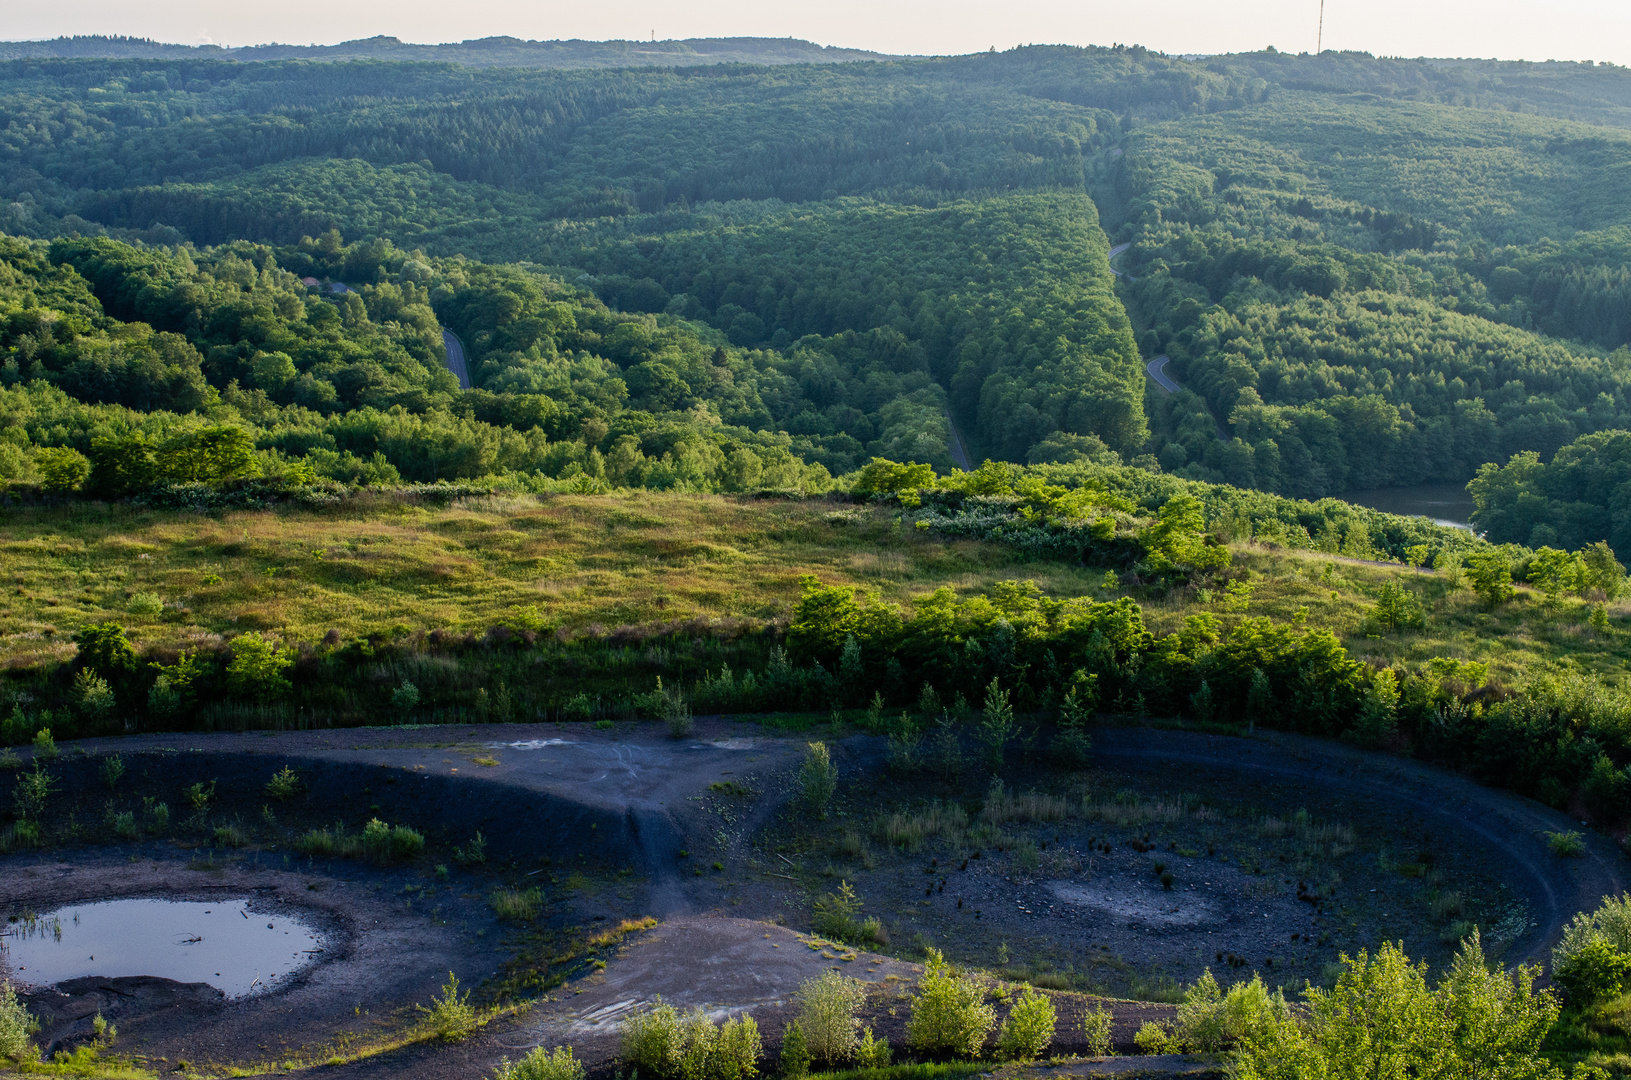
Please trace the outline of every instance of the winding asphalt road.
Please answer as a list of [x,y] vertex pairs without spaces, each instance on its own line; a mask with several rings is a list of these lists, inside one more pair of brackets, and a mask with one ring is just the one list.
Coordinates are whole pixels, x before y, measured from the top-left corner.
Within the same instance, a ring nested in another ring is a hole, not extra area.
[[457,378],[461,389],[470,389],[471,383],[468,371],[465,350],[459,338],[444,327],[441,332],[446,350],[446,365]]
[[[1169,362],[1169,357],[1163,354],[1153,358],[1146,363],[1145,368],[1148,377],[1167,394],[1175,394],[1184,388],[1166,372],[1166,366]],[[1114,259],[1130,247],[1130,243],[1122,243],[1111,248],[1106,255],[1111,273],[1119,278],[1123,277],[1128,281],[1137,281],[1135,277],[1115,268]],[[1215,433],[1220,441],[1229,442],[1229,437],[1221,425],[1214,419]]]
[[[443,326],[441,332],[446,352],[446,365],[458,380],[461,389],[471,389],[471,383],[468,372],[465,350],[459,338]],[[352,290],[343,282],[332,282],[328,288],[330,296],[337,296]]]

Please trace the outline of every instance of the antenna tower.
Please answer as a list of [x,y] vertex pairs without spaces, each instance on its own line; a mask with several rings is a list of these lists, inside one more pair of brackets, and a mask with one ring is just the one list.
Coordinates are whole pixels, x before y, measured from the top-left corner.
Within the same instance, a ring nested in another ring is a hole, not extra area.
[[1316,55],[1318,55],[1322,52],[1323,32],[1323,18],[1324,0],[1320,0]]

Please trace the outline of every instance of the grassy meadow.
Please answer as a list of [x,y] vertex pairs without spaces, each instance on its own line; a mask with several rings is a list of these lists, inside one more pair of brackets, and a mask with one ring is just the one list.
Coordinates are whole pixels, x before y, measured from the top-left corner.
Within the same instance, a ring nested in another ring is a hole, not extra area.
[[113,618],[127,625],[137,644],[179,644],[198,637],[255,629],[297,640],[317,640],[334,629],[345,639],[398,626],[478,632],[521,611],[568,630],[693,620],[773,620],[787,616],[804,573],[875,589],[896,602],[947,583],[966,593],[1012,577],[1034,578],[1052,593],[1079,594],[1099,575],[1061,562],[1037,562],[1001,545],[962,540],[944,541],[899,528],[890,510],[828,503],[637,492],[604,496],[480,496],[437,506],[382,494],[319,509],[284,507],[207,516],[88,502],[0,512],[0,663],[26,667],[72,656],[71,634],[82,625]]
[[[900,527],[894,507],[636,491],[617,495],[478,496],[439,504],[381,493],[315,509],[291,506],[208,516],[89,501],[0,511],[0,662],[15,668],[35,667],[73,656],[72,633],[86,623],[117,619],[140,646],[169,645],[254,629],[292,640],[316,641],[333,630],[346,639],[393,629],[475,631],[519,617],[575,632],[679,622],[770,622],[788,616],[803,573],[875,590],[896,603],[947,584],[966,597],[1004,579],[1033,579],[1052,595],[1114,596],[1104,570],[1026,554],[1000,544],[940,538]],[[1314,554],[1235,545],[1234,568],[1252,589],[1248,599],[1187,589],[1141,599],[1152,631],[1179,630],[1186,616],[1208,611],[1226,621],[1252,614],[1290,621],[1304,608],[1309,624],[1333,629],[1357,657],[1384,663],[1444,656],[1489,663],[1492,676],[1511,682],[1540,667],[1566,667],[1613,677],[1631,660],[1631,639],[1620,626],[1631,612],[1628,601],[1610,604],[1611,628],[1602,634],[1587,627],[1588,604],[1566,598],[1552,604],[1529,588],[1493,613],[1442,574]],[[1367,633],[1366,616],[1377,588],[1390,579],[1403,581],[1424,602],[1427,630],[1380,635]]]

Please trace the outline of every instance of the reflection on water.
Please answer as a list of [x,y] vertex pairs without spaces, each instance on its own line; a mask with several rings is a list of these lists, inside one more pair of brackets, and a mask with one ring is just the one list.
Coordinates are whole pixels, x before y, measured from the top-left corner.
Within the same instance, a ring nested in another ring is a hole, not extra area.
[[1350,491],[1336,496],[1341,500],[1393,514],[1428,517],[1437,524],[1471,530],[1470,517],[1476,505],[1462,483],[1438,483],[1399,488],[1385,488]]
[[155,976],[183,982],[203,982],[221,989],[232,998],[272,988],[323,952],[315,932],[297,919],[252,910],[249,899],[197,902],[156,899],[125,899],[65,907],[44,916],[15,917],[0,929],[0,968],[21,984],[50,985],[81,977]]

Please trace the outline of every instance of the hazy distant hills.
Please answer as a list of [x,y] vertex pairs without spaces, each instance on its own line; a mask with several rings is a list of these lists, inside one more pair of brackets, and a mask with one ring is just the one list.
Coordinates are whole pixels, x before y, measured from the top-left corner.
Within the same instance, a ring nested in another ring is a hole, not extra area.
[[410,44],[389,36],[379,36],[328,46],[308,46],[273,44],[228,48],[211,44],[190,46],[129,37],[93,35],[24,42],[0,42],[0,60],[44,58],[293,60],[344,60],[441,61],[476,67],[600,68],[605,67],[659,67],[735,63],[769,65],[848,62],[891,59],[883,53],[824,46],[797,39],[741,37],[650,41],[525,40],[512,37],[493,37],[439,45]]

